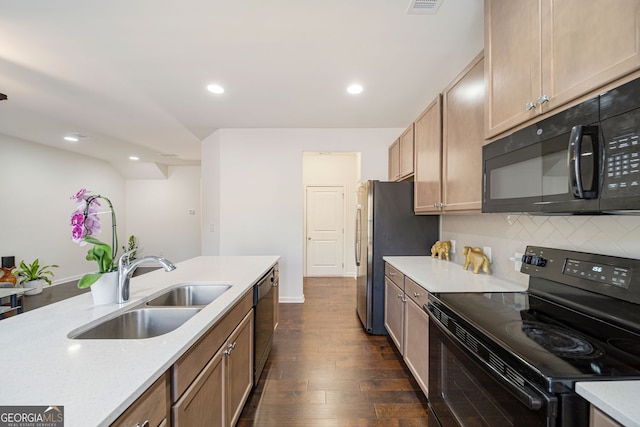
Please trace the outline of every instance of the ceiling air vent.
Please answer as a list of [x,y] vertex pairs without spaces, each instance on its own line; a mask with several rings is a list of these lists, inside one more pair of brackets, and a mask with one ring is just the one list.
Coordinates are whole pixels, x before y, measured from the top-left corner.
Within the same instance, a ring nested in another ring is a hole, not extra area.
[[407,10],[407,14],[436,14],[440,6],[444,0],[410,0],[409,6]]

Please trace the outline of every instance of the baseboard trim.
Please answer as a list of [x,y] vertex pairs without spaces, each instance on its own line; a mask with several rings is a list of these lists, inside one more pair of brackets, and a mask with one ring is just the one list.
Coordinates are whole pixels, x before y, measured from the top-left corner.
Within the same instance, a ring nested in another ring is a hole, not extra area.
[[304,303],[305,299],[304,295],[297,297],[286,297],[280,296],[279,299],[279,303]]

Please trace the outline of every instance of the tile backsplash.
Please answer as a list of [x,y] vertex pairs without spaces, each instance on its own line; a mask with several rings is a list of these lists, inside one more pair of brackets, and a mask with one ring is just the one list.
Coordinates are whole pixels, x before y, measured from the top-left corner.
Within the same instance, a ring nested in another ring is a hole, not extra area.
[[441,239],[456,241],[456,253],[452,255],[452,261],[462,265],[464,261],[462,250],[463,246],[491,247],[492,271],[495,275],[526,283],[528,276],[514,270],[514,261],[510,260],[516,252],[523,253],[527,245],[534,245],[640,259],[640,216],[624,215],[578,216],[534,216],[523,214],[483,214],[481,215],[445,215],[441,217]]

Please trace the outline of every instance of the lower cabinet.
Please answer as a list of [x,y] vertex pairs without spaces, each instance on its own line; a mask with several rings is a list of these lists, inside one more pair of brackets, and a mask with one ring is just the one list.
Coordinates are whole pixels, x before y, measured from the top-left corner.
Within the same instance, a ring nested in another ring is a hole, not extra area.
[[[402,355],[406,364],[424,393],[428,398],[428,356],[429,352],[428,343],[429,316],[422,308],[427,302],[427,291],[409,278],[403,275],[387,263],[385,270],[385,326],[391,338]],[[388,274],[391,271],[395,273],[392,281]],[[397,283],[403,283],[403,288],[398,287]]]
[[136,426],[143,427],[163,427],[168,426],[170,402],[169,401],[169,374],[165,373],[130,406],[111,426],[114,427],[132,427]]
[[385,277],[385,327],[391,338],[402,355],[404,351],[403,332],[404,304],[404,291],[401,289],[392,281],[387,277]]
[[429,318],[423,307],[427,302],[427,291],[418,285],[409,278],[405,276],[405,300],[406,300],[404,312],[404,359],[406,364],[424,393],[428,397],[428,361],[429,347],[428,342]]
[[225,403],[223,389],[224,391],[224,349],[220,349],[208,363],[194,382],[189,388],[175,404],[172,409],[174,426],[202,426],[221,427],[225,426]]
[[234,426],[239,417],[253,385],[253,336],[254,332],[253,295],[252,290],[243,297],[241,301],[220,320],[172,366],[172,427],[224,426]]
[[[252,310],[238,326],[229,338],[227,342],[227,347],[224,351],[225,356],[224,361],[225,386],[226,390],[224,396],[226,403],[227,425],[231,426],[235,425],[240,416],[244,405],[251,391],[253,384],[253,359],[254,355],[253,342],[253,331],[254,327],[253,322],[254,318]],[[185,424],[190,426],[193,424]]]
[[589,427],[621,427],[623,426],[598,409],[592,405],[590,407],[590,420]]

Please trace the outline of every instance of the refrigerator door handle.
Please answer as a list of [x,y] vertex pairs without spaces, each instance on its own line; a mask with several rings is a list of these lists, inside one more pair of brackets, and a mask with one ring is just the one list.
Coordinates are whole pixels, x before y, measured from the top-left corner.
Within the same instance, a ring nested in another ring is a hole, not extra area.
[[362,207],[358,204],[356,211],[356,215],[355,238],[355,260],[356,266],[360,266],[361,262],[361,227],[362,221],[361,217],[362,213]]

